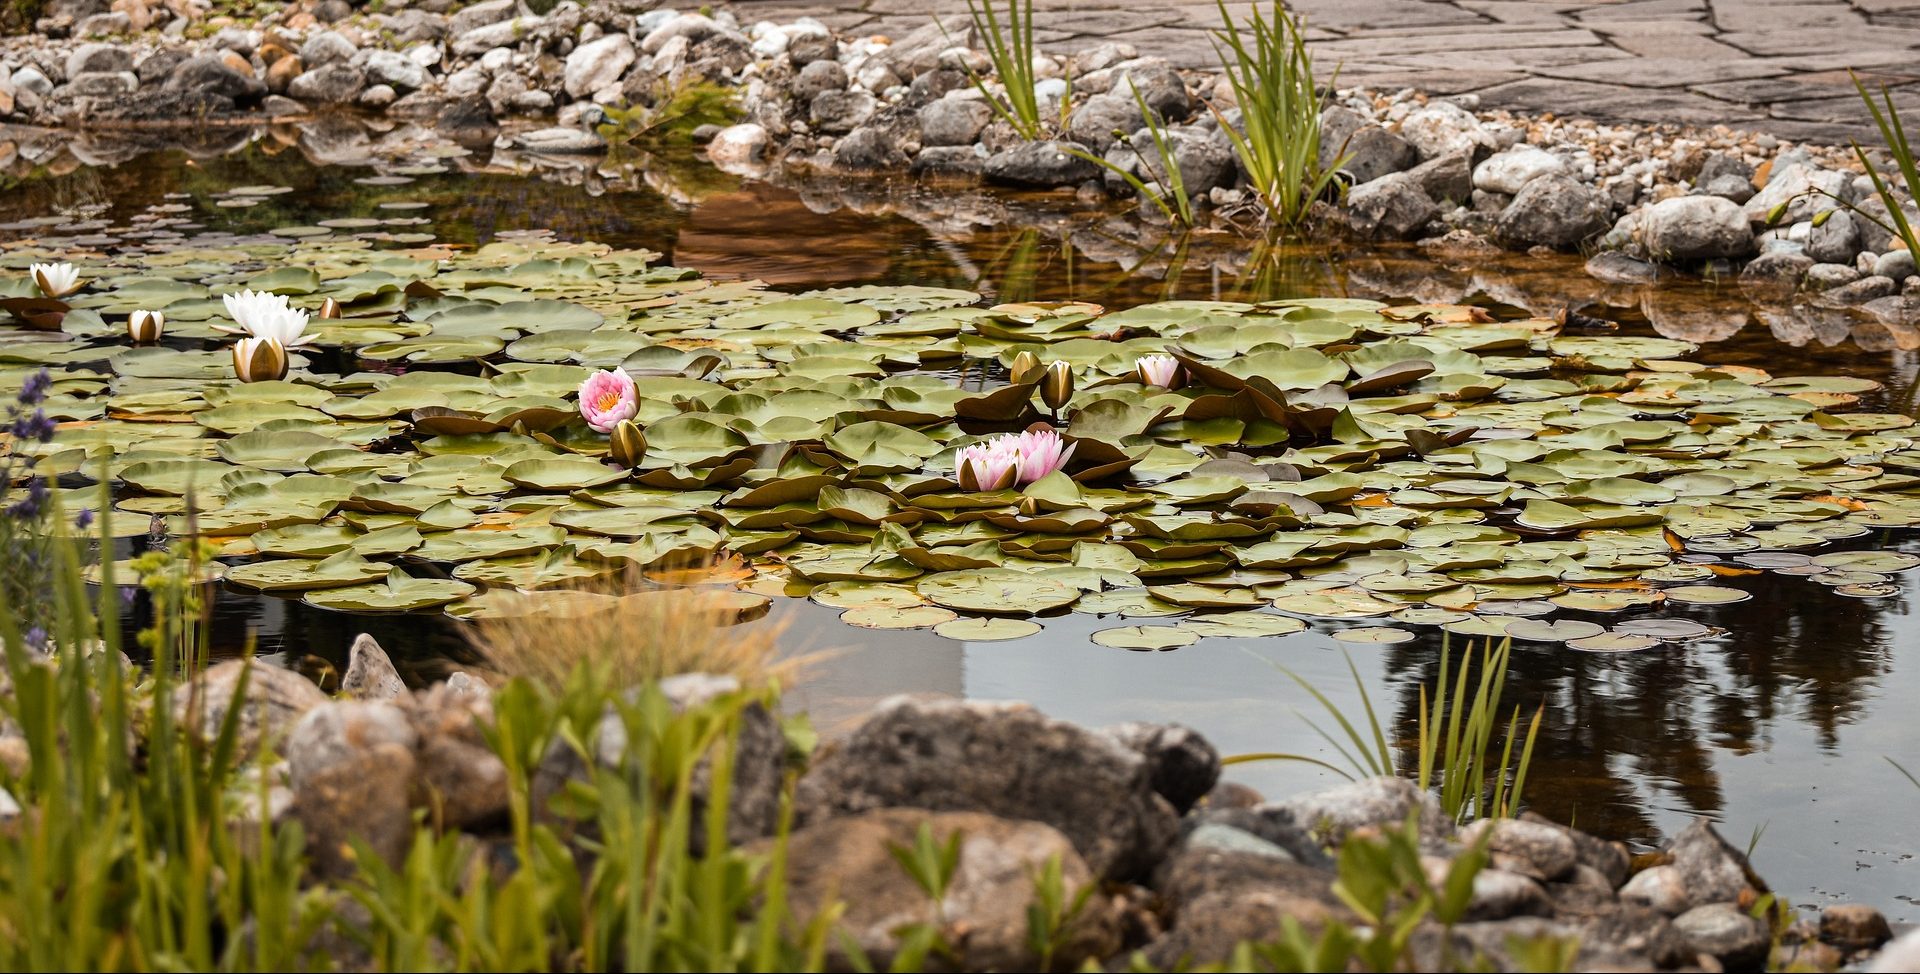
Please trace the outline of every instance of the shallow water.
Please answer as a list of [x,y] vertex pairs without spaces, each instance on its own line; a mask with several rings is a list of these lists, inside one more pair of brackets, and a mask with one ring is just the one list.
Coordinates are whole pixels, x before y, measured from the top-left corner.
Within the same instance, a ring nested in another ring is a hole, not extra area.
[[[1347,296],[1482,304],[1501,317],[1550,314],[1567,305],[1619,324],[1622,332],[1710,341],[1695,359],[1762,367],[1776,374],[1847,374],[1885,382],[1864,407],[1912,412],[1917,359],[1895,334],[1823,314],[1751,305],[1735,287],[1688,279],[1646,289],[1600,284],[1582,274],[1578,258],[1424,254],[1415,249],[1297,248],[1250,253],[1244,244],[1221,238],[1153,249],[1118,231],[1069,195],[1037,196],[1018,212],[971,203],[978,218],[924,224],[897,214],[927,212],[949,189],[871,185],[785,189],[678,165],[649,175],[613,171],[570,183],[481,170],[472,158],[401,185],[365,185],[369,168],[316,165],[298,151],[253,147],[234,155],[193,158],[179,150],[142,154],[105,167],[58,159],[0,177],[0,235],[86,243],[160,204],[184,207],[166,217],[242,235],[340,217],[408,221],[378,229],[477,244],[506,231],[546,228],[560,237],[658,249],[669,261],[720,277],[751,277],[796,290],[838,284],[907,283],[972,287],[998,300],[1077,299],[1118,307],[1175,297]],[[1876,903],[1897,920],[1920,920],[1919,791],[1888,760],[1920,770],[1915,718],[1900,703],[1920,697],[1920,624],[1909,618],[1920,577],[1908,573],[1893,598],[1851,599],[1803,579],[1770,574],[1724,580],[1756,595],[1739,606],[1661,610],[1727,629],[1724,636],[1631,655],[1605,656],[1518,644],[1507,699],[1546,712],[1526,796],[1544,814],[1647,847],[1699,815],[1712,816],[1736,845],[1758,835],[1757,866],[1794,903],[1815,906],[1845,898]],[[1408,751],[1421,687],[1436,678],[1441,642],[1433,636],[1392,647],[1345,647],[1326,624],[1280,639],[1209,639],[1173,652],[1137,653],[1094,646],[1085,636],[1113,621],[1074,613],[1044,620],[1044,632],[1015,642],[960,644],[925,631],[875,632],[845,626],[824,606],[783,600],[765,625],[783,625],[795,652],[831,651],[792,698],[830,732],[879,698],[903,691],[1029,700],[1051,715],[1094,724],[1133,720],[1177,720],[1202,730],[1223,752],[1294,751],[1336,759],[1304,723],[1325,716],[1279,667],[1294,671],[1353,713],[1360,705],[1346,658]],[[358,619],[286,601],[226,595],[217,603],[219,651],[238,652],[246,640],[307,668],[339,667],[353,634],[370,630],[421,678],[459,663],[466,645],[455,627],[435,619]],[[1237,766],[1231,775],[1274,796],[1325,785],[1334,775],[1302,763]],[[292,187],[249,208],[219,208],[213,194],[243,184]],[[1862,537],[1855,544],[1920,552],[1920,536]],[[68,220],[24,222],[62,211]]]

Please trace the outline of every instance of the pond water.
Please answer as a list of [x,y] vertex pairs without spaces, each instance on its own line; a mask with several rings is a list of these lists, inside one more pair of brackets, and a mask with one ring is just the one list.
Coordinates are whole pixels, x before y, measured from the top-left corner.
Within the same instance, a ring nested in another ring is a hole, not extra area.
[[[1247,253],[1246,245],[1219,239],[1179,249],[1144,247],[1068,196],[1036,197],[1017,210],[978,205],[976,220],[907,218],[955,204],[944,189],[874,186],[787,188],[738,180],[686,165],[540,179],[462,159],[398,185],[368,185],[369,168],[318,165],[297,151],[253,147],[196,159],[176,149],[141,153],[98,166],[67,157],[0,175],[0,239],[87,240],[162,205],[190,224],[160,230],[253,233],[340,217],[402,221],[388,229],[478,245],[505,231],[550,229],[556,237],[659,250],[669,262],[722,278],[758,278],[785,290],[877,282],[975,288],[992,300],[1088,300],[1114,308],[1169,298],[1353,297],[1481,304],[1499,318],[1549,314],[1569,304],[1631,333],[1708,340],[1697,361],[1760,366],[1778,375],[1850,375],[1884,382],[1862,408],[1912,413],[1917,357],[1883,334],[1807,311],[1753,306],[1734,287],[1687,279],[1647,289],[1602,285],[1583,275],[1577,257],[1433,256],[1412,249],[1298,248]],[[1896,575],[1896,595],[1852,599],[1807,579],[1759,573],[1720,580],[1755,597],[1736,606],[1667,608],[1652,614],[1712,624],[1724,634],[1635,654],[1601,655],[1516,643],[1507,699],[1545,714],[1527,790],[1528,803],[1553,818],[1648,849],[1698,815],[1711,816],[1737,845],[1755,836],[1758,869],[1797,904],[1815,906],[1848,898],[1878,904],[1895,920],[1920,921],[1920,792],[1890,762],[1920,771],[1920,726],[1902,702],[1920,699],[1920,622],[1912,618],[1920,572]],[[1346,660],[1409,752],[1421,687],[1435,680],[1442,643],[1436,635],[1380,648],[1337,643],[1327,623],[1284,638],[1209,638],[1169,652],[1134,652],[1095,645],[1087,637],[1113,621],[1080,614],[1043,618],[1039,635],[995,644],[959,642],[924,631],[867,631],[840,624],[836,609],[781,599],[763,625],[782,625],[793,652],[828,652],[790,698],[830,734],[878,698],[906,691],[1027,700],[1053,716],[1093,724],[1138,720],[1183,722],[1204,732],[1223,752],[1290,751],[1332,757],[1303,722],[1325,714],[1280,668],[1287,667],[1353,713],[1361,705]],[[363,618],[313,609],[298,602],[223,593],[215,608],[220,652],[238,652],[246,638],[299,666],[340,665],[354,633],[370,631],[420,677],[456,665],[468,654],[458,627],[436,617]],[[1229,775],[1276,797],[1338,780],[1305,763],[1236,766]],[[246,184],[292,187],[248,207],[218,207],[215,194]],[[1914,534],[1877,532],[1842,545],[1920,552]]]

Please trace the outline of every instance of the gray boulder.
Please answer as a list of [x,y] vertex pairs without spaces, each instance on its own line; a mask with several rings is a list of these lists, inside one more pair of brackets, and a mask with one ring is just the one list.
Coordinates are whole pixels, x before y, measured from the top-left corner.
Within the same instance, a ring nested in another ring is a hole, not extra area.
[[341,683],[341,694],[355,699],[375,701],[390,701],[406,696],[406,686],[390,658],[371,635],[361,633],[350,647],[348,667]]
[[856,129],[838,141],[834,146],[833,163],[835,168],[849,172],[874,172],[904,167],[908,161],[897,141],[886,127],[869,125]]
[[140,82],[136,75],[129,71],[111,72],[88,72],[71,77],[68,83],[59,90],[67,97],[114,98],[131,94],[139,88]]
[[1062,143],[1051,141],[1040,141],[1021,144],[990,156],[984,166],[984,176],[993,181],[1013,185],[1046,188],[1077,184],[1096,177],[1101,169],[1093,162],[1068,152]]
[[[1092,96],[1073,109],[1069,124],[1069,134],[1077,141],[1089,147],[1096,153],[1102,153],[1123,135],[1130,135],[1145,126],[1145,120],[1133,95],[1114,92],[1108,92]],[[969,101],[984,108],[984,102]]]
[[[310,68],[316,68],[337,62],[346,62],[352,59],[358,51],[355,45],[341,34],[331,31],[318,31],[311,34],[302,45],[298,53],[303,63]],[[466,9],[470,10],[493,5],[481,4]]]
[[1689,954],[1714,956],[1727,970],[1761,969],[1765,964],[1771,945],[1771,935],[1764,922],[1732,903],[1711,903],[1688,910],[1673,919],[1672,925]]
[[1541,176],[1568,173],[1566,162],[1558,156],[1531,145],[1519,145],[1495,154],[1482,161],[1473,171],[1473,184],[1475,188],[1514,196],[1529,182]]
[[1415,238],[1438,214],[1438,208],[1416,179],[1405,173],[1394,173],[1355,187],[1348,193],[1345,212],[1346,224],[1357,235],[1368,238],[1402,240]]
[[812,99],[809,109],[809,121],[818,131],[830,134],[844,134],[852,131],[874,114],[880,104],[873,94],[860,89],[823,91]]
[[1798,288],[1815,261],[1801,253],[1779,252],[1770,252],[1757,257],[1746,265],[1741,271],[1741,283],[1743,287],[1765,290],[1790,290]]
[[65,60],[65,75],[71,80],[83,74],[98,72],[108,73],[129,72],[134,70],[133,54],[123,46],[107,43],[88,43],[76,48]]
[[[823,821],[793,832],[787,846],[788,899],[799,925],[809,924],[827,908],[843,907],[835,923],[878,969],[888,969],[901,946],[903,924],[934,923],[952,952],[953,969],[964,971],[1039,970],[1040,957],[1032,951],[1026,911],[1034,896],[1033,874],[1058,858],[1068,899],[1097,880],[1065,835],[1049,825],[962,811],[931,812],[915,809],[882,809]],[[1096,891],[1064,933],[1053,960],[1061,970],[1115,954],[1122,946],[1115,913],[1105,896]],[[936,906],[900,867],[889,850],[893,847],[912,848],[922,825],[941,843],[958,834],[960,855],[947,896]],[[827,969],[848,970],[856,966],[837,941],[829,952]]]
[[1783,225],[1810,219],[1819,211],[1829,209],[1835,205],[1832,199],[1824,194],[1838,194],[1843,192],[1849,179],[1847,173],[1817,169],[1810,164],[1795,162],[1782,168],[1776,165],[1766,185],[1744,204],[1749,221],[1756,226],[1766,226],[1771,212],[1782,204],[1787,204],[1781,219],[1772,222]]
[[1467,152],[1455,152],[1430,159],[1408,170],[1407,175],[1418,183],[1432,200],[1464,203],[1470,199],[1473,191],[1471,158]]
[[1805,245],[1805,254],[1819,262],[1842,263],[1852,262],[1861,251],[1863,244],[1863,235],[1859,223],[1852,214],[1842,209],[1836,209],[1828,214],[1825,220],[1818,225],[1811,227]]
[[1178,818],[1170,805],[1153,790],[1152,769],[1146,759],[1106,735],[1045,717],[1024,703],[894,698],[883,701],[851,735],[824,748],[799,786],[795,804],[804,823],[886,807],[914,807],[945,811],[978,811],[1045,822],[1067,835],[1096,874],[1107,879],[1143,878],[1176,840]]
[[1493,140],[1472,113],[1450,102],[1434,102],[1406,116],[1400,124],[1399,135],[1413,145],[1423,159],[1431,159],[1443,155],[1460,152],[1473,154],[1493,148]]
[[359,66],[365,73],[370,84],[388,86],[396,91],[413,91],[427,86],[431,78],[424,67],[400,53],[380,50],[368,50],[358,56]]
[[307,71],[294,78],[289,85],[287,94],[291,97],[310,104],[339,104],[353,100],[366,85],[365,72],[346,63],[336,62],[319,68]]
[[286,752],[290,783],[294,796],[292,815],[303,825],[314,872],[323,877],[345,877],[360,868],[354,842],[362,842],[389,864],[397,864],[410,846],[413,826],[411,808],[417,734],[402,707],[382,702],[335,701],[309,710],[289,736]]
[[1889,278],[1896,281],[1904,281],[1918,273],[1914,256],[1910,251],[1903,249],[1895,249],[1879,255],[1874,261],[1870,269],[1871,275]]
[[1733,201],[1718,196],[1685,196],[1667,199],[1645,209],[1640,215],[1640,233],[1647,251],[1655,258],[1673,261],[1691,261],[1715,258],[1737,258],[1753,252],[1754,240],[1743,209]]
[[1502,211],[1495,226],[1495,234],[1509,245],[1524,246],[1542,245],[1558,249],[1570,249],[1607,229],[1609,204],[1607,198],[1591,187],[1563,174],[1548,174],[1528,181]]
[[1864,276],[1852,282],[1825,290],[1818,297],[1819,302],[1830,307],[1858,305],[1893,295],[1899,291],[1900,285],[1892,279],[1878,276]]
[[1419,789],[1413,782],[1397,777],[1373,777],[1276,803],[1272,806],[1286,811],[1292,819],[1326,844],[1338,844],[1351,832],[1361,829],[1386,829],[1404,825],[1410,813],[1418,810],[1422,837],[1437,839],[1450,838],[1455,832],[1454,823],[1440,810],[1436,797]]
[[1103,729],[1103,733],[1142,756],[1148,763],[1152,788],[1178,812],[1183,815],[1212,790],[1219,779],[1222,767],[1219,753],[1202,735],[1182,725],[1132,722]]
[[173,68],[164,86],[168,90],[191,92],[228,98],[237,104],[247,104],[266,95],[266,84],[250,75],[243,75],[216,55],[200,55],[183,61]]
[[965,146],[973,143],[992,118],[992,110],[981,99],[941,98],[927,104],[918,111],[918,119],[922,135],[922,144],[928,146]]
[[601,90],[617,84],[637,57],[632,41],[623,33],[613,33],[578,46],[567,56],[563,74],[563,86],[568,95],[575,98],[587,97]]

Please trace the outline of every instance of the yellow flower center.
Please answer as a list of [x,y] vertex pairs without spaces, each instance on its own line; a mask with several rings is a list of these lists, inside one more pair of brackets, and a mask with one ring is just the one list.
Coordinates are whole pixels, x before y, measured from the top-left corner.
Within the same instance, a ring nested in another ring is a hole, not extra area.
[[609,411],[619,404],[621,397],[617,391],[609,391],[602,394],[596,401],[596,409],[600,411]]

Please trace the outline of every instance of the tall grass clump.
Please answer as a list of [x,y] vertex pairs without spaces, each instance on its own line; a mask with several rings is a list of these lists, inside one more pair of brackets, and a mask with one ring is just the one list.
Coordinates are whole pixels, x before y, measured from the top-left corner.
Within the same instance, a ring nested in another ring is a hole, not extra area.
[[[734,676],[744,685],[786,683],[805,659],[780,659],[780,626],[770,623],[743,624],[743,613],[762,604],[728,587],[709,585],[669,588],[654,586],[636,573],[525,599],[526,610],[478,620],[468,635],[485,668],[502,679],[522,678],[548,686],[564,686],[577,669],[590,664],[605,681],[615,686],[637,686],[681,673],[700,672]],[[699,569],[688,571],[698,581]]]
[[1119,140],[1133,150],[1154,183],[1150,186],[1129,168],[1070,144],[1064,146],[1065,152],[1093,163],[1118,175],[1141,197],[1157,208],[1171,225],[1190,228],[1194,222],[1193,205],[1178,164],[1175,148],[1163,122],[1147,103],[1137,87],[1126,81],[1153,141],[1153,150],[1159,165],[1157,169],[1148,164],[1140,147],[1134,145],[1132,133],[1122,133]]
[[[1881,135],[1885,147],[1895,164],[1910,200],[1920,201],[1920,168],[1903,126],[1902,120],[1889,92],[1883,87],[1881,91],[1882,103],[1878,104],[1858,77],[1850,72],[1853,82],[1870,112]],[[1876,194],[1888,212],[1889,223],[1842,202],[1855,212],[1866,217],[1900,239],[1910,253],[1920,256],[1920,240],[1906,214],[1901,200],[1888,181],[1869,158],[1864,148],[1856,140],[1852,147],[1863,168],[1872,181]]]
[[1272,223],[1292,229],[1304,225],[1311,204],[1326,191],[1346,157],[1322,167],[1319,156],[1321,114],[1325,101],[1318,92],[1311,55],[1307,52],[1302,25],[1275,0],[1269,18],[1254,7],[1250,21],[1235,22],[1223,0],[1217,0],[1224,29],[1215,32],[1215,44],[1241,114],[1241,129],[1237,129],[1216,109],[1223,130],[1227,132],[1252,190]]
[[967,0],[973,30],[987,54],[1004,93],[1000,95],[991,90],[986,79],[969,67],[969,74],[996,117],[1006,121],[1024,140],[1041,139],[1044,127],[1036,84],[1034,61],[1036,50],[1033,38],[1032,0],[1006,0],[1003,25],[1002,15],[996,12],[992,0]]
[[1362,705],[1364,720],[1351,718],[1310,682],[1283,667],[1282,671],[1315,698],[1340,728],[1337,736],[1309,720],[1307,724],[1345,760],[1347,768],[1306,755],[1272,752],[1238,755],[1225,759],[1227,764],[1264,760],[1288,760],[1315,764],[1347,777],[1411,775],[1423,791],[1436,790],[1442,811],[1457,822],[1514,816],[1518,811],[1544,707],[1536,708],[1519,750],[1521,709],[1517,704],[1504,724],[1500,747],[1495,751],[1495,735],[1503,729],[1500,716],[1511,649],[1511,639],[1482,644],[1477,655],[1471,646],[1461,653],[1456,672],[1452,651],[1443,644],[1439,674],[1431,692],[1423,685],[1414,766],[1402,767],[1388,741],[1389,736],[1350,657],[1346,660]]

